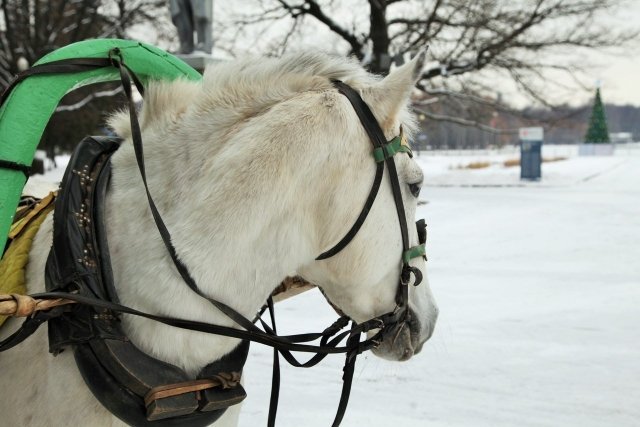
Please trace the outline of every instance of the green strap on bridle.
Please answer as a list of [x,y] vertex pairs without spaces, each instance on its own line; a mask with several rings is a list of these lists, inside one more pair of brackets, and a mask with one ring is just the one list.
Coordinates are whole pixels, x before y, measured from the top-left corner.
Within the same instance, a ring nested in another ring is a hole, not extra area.
[[[398,153],[407,153],[411,157],[413,156],[410,148],[405,139],[405,137],[401,127],[400,134],[382,146],[374,149],[373,154],[374,158],[377,163],[384,162],[385,160],[394,156]],[[411,259],[419,257],[426,257],[425,243],[421,244],[410,248],[402,253],[402,259],[404,264],[408,264]]]
[[408,263],[411,259],[416,258],[422,256],[426,256],[426,253],[425,244],[420,244],[420,245],[412,247],[402,253],[402,259],[405,264]]
[[408,153],[411,157],[412,151],[407,145],[403,144],[403,137],[402,132],[401,134],[392,139],[391,141],[381,147],[375,148],[373,152],[373,155],[376,162],[382,162],[386,159],[392,157],[398,153]]

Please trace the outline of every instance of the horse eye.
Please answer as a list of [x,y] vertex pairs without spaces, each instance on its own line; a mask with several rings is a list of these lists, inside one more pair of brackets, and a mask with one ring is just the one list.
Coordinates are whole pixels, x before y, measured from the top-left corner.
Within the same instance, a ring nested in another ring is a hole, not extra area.
[[420,193],[421,187],[420,183],[415,183],[411,184],[408,184],[409,188],[410,191],[413,196],[417,198],[418,197]]

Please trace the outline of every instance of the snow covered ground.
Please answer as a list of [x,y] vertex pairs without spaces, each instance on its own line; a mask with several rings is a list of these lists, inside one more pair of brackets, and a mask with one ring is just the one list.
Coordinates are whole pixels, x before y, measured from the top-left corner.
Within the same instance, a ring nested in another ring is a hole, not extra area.
[[[640,151],[640,145],[634,144],[617,147],[618,157],[597,156],[577,158],[578,147],[574,145],[544,145],[542,155],[546,160],[567,158],[567,161],[543,162],[543,175],[544,179],[540,182],[526,182],[520,181],[520,167],[506,167],[502,164],[507,160],[519,160],[519,148],[511,146],[506,147],[500,150],[475,150],[471,151],[453,150],[417,153],[416,158],[423,167],[426,175],[426,184],[430,186],[529,186],[537,188],[550,186],[574,184],[594,176],[616,166],[620,163],[619,157],[627,156]],[[491,166],[481,169],[463,169],[471,163],[487,163]]]
[[[428,179],[421,197],[429,202],[418,209],[429,225],[428,254],[429,280],[441,310],[436,332],[421,354],[404,363],[391,363],[366,354],[358,362],[350,404],[343,425],[377,427],[458,426],[462,427],[535,426],[639,426],[640,420],[640,240],[640,148],[619,149],[615,157],[580,158],[571,152],[548,155],[571,155],[568,160],[544,164],[542,181],[519,186],[519,168],[470,171],[450,170],[447,165],[479,160],[483,156],[494,162],[512,154],[444,155],[422,153],[420,159]],[[339,399],[342,359],[334,356],[320,366],[306,370],[283,367],[278,426],[324,427],[330,425]],[[241,418],[241,427],[265,426],[269,399],[271,350],[254,345],[246,371],[248,395]],[[277,305],[280,332],[314,331],[329,323],[336,316],[316,292]]]
[[[418,159],[425,171],[426,180],[419,212],[429,223],[428,254],[428,277],[441,311],[435,334],[422,353],[405,363],[386,362],[366,353],[359,358],[349,407],[342,425],[376,427],[459,426],[463,427],[536,426],[640,426],[640,261],[640,146],[620,147],[614,157],[577,158],[574,147],[545,147],[545,156],[568,156],[567,160],[544,164],[541,182],[520,183],[519,168],[502,168],[501,161],[516,157],[518,152],[422,153]],[[330,425],[339,399],[343,358],[331,356],[314,369],[293,369],[283,362],[280,406],[278,426],[323,427]],[[266,426],[269,396],[272,351],[268,348],[253,344],[246,372],[247,397],[239,424],[244,427]],[[319,331],[335,319],[335,315],[316,290],[277,305],[280,333]],[[482,160],[493,163],[487,170],[460,170],[454,167]]]

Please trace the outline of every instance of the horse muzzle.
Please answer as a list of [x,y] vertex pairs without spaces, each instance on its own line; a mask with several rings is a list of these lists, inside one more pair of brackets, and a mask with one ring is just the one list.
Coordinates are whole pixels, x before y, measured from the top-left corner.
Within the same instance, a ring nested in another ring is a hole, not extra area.
[[384,359],[394,361],[405,361],[421,351],[424,344],[432,335],[434,330],[437,316],[437,308],[433,315],[426,322],[421,322],[412,308],[408,308],[406,314],[402,320],[392,325],[387,325],[388,330],[383,333],[384,337],[378,346],[372,350],[375,355]]

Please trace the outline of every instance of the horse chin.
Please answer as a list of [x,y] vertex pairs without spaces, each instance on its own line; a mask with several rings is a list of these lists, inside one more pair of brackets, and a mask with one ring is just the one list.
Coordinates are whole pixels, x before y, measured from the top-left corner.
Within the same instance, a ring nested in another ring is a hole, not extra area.
[[[426,338],[422,337],[422,327],[414,310],[409,307],[405,320],[394,325],[391,330],[385,336],[384,340],[376,347],[372,348],[372,353],[381,358],[392,361],[405,361],[417,354],[422,350],[424,344],[430,337],[433,332],[433,327],[428,331]],[[319,286],[321,292],[329,304],[336,312],[340,317],[345,314],[338,306],[331,301],[324,290]],[[367,338],[371,338],[379,332],[379,329],[375,329],[367,333]]]
[[392,361],[405,361],[421,351],[425,340],[421,340],[421,327],[412,310],[410,310],[406,320],[394,325],[380,345],[372,350],[375,355],[384,359]]

